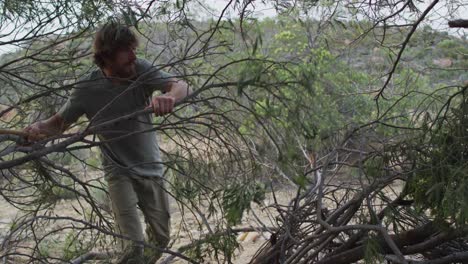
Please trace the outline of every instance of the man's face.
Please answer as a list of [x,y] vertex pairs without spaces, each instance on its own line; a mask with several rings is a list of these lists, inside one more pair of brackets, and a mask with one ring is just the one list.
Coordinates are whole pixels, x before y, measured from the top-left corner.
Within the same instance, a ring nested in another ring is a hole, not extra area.
[[136,65],[135,67],[136,56],[135,52],[136,46],[129,46],[131,47],[119,49],[115,54],[113,58],[106,62],[106,67],[110,72],[112,76],[119,78],[126,79],[130,79],[136,76]]

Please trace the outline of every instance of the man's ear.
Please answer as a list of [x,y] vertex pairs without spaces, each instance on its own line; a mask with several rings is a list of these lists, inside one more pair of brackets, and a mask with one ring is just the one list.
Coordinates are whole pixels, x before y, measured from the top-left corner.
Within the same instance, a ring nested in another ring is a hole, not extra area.
[[101,68],[101,69],[107,77],[108,74],[111,74],[111,67],[110,67],[113,63],[112,59],[107,58],[103,58],[104,65]]

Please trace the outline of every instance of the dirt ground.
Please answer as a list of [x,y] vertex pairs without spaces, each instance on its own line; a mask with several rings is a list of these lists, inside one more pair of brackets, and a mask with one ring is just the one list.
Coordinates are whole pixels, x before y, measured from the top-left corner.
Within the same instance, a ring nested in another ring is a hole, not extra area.
[[[240,228],[258,228],[262,226],[271,227],[276,227],[275,218],[278,214],[272,206],[276,203],[271,192],[266,197],[262,206],[254,204],[251,211],[244,214],[241,225],[237,226]],[[236,252],[233,263],[238,264],[248,263],[252,258],[260,247],[270,238],[270,232],[259,232],[254,231],[250,232],[242,232],[238,234],[237,239],[241,247]],[[287,205],[291,199],[295,196],[295,191],[291,189],[286,188],[275,192],[276,201],[281,205]],[[176,228],[182,219],[180,211],[177,209],[176,202],[172,200],[171,204],[172,218],[172,224],[173,230]],[[187,243],[182,234],[182,237],[173,245],[171,249],[174,250]],[[179,264],[186,263],[186,261],[178,260],[176,261],[170,262]],[[165,259],[164,255],[160,262],[164,262]],[[208,263],[217,263],[212,261]]]
[[[196,219],[190,214],[185,214],[182,218],[182,214],[175,200],[171,199],[171,213],[172,237],[176,238],[173,242],[171,250],[176,251],[180,247],[190,243],[190,237],[195,238],[200,236],[198,231]],[[260,226],[275,227],[274,221],[277,214],[275,209],[269,206],[275,203],[271,194],[268,194],[262,206],[254,204],[251,211],[243,215],[242,224],[238,227],[249,228],[247,227],[257,228]],[[233,262],[237,264],[248,263],[252,258],[259,248],[271,235],[267,232],[244,232],[238,234],[237,240],[241,246],[236,252]],[[19,216],[20,211],[12,206],[0,197],[0,243],[5,238],[12,224],[12,221]],[[56,208],[57,212],[63,215],[70,215],[79,218],[79,215],[74,215],[71,208],[77,201],[66,200],[60,202]],[[281,204],[286,205],[295,194],[293,190],[282,190],[276,193],[277,201]],[[188,263],[179,259],[174,259],[168,263]],[[186,226],[185,231],[178,232],[183,224]],[[168,255],[164,255],[158,263],[162,263]],[[205,263],[217,263],[214,260]],[[86,263],[98,263],[93,260]]]

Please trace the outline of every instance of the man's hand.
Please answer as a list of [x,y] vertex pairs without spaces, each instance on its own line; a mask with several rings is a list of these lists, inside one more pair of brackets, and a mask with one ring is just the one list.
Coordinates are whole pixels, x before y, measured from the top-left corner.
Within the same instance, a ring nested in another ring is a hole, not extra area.
[[147,107],[152,109],[156,116],[162,116],[172,112],[174,108],[175,102],[175,98],[171,96],[161,95],[160,96],[156,96],[152,98],[152,100],[151,105]]
[[47,135],[51,133],[47,131],[46,130],[45,125],[43,121],[39,121],[30,125],[23,130],[27,135],[25,139],[29,142],[35,142],[43,139],[47,137]]
[[162,116],[172,112],[174,108],[176,102],[180,102],[180,101],[191,93],[191,89],[189,87],[186,82],[172,78],[166,82],[166,84],[162,90],[165,94],[153,97],[151,101],[151,105],[146,108],[148,109],[152,109],[156,116]]
[[30,125],[23,130],[27,134],[26,139],[29,142],[33,142],[41,140],[51,136],[57,135],[62,133],[69,125],[65,125],[64,121],[57,113],[48,119],[41,121],[36,122]]

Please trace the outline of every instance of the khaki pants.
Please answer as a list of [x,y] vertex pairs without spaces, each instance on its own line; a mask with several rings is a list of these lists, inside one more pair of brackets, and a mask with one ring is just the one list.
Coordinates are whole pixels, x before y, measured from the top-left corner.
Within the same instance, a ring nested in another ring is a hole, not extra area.
[[[134,246],[140,242],[144,241],[144,236],[142,228],[142,224],[138,216],[137,204],[143,213],[147,224],[146,232],[148,237],[148,242],[154,246],[162,248],[166,247],[170,239],[170,219],[167,192],[164,188],[164,179],[157,177],[142,177],[125,175],[113,173],[111,174],[107,173],[106,178],[116,223],[120,234],[129,238],[132,240],[124,239],[121,240],[122,249],[128,252],[128,250],[136,250],[143,251],[142,246]],[[148,263],[153,263],[161,256],[161,252],[145,249],[145,255],[152,255],[149,257],[145,259],[151,259]]]

